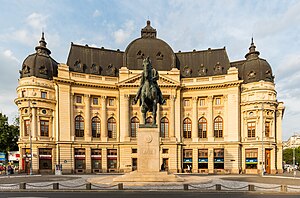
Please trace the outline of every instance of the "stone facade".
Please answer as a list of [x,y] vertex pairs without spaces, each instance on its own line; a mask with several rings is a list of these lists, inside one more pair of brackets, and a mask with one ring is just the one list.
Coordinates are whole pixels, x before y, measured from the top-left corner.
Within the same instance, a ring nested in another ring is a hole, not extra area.
[[[160,164],[166,163],[166,169],[172,173],[185,172],[189,169],[195,173],[259,173],[262,169],[262,164],[267,173],[282,173],[282,129],[281,122],[284,111],[283,103],[277,101],[274,81],[260,80],[246,83],[240,73],[246,69],[241,69],[242,62],[230,62],[230,67],[221,73],[213,75],[203,75],[203,69],[198,76],[189,75],[190,70],[185,67],[172,67],[167,70],[159,70],[160,77],[158,83],[166,101],[165,105],[159,105],[157,113],[157,121],[160,134]],[[54,172],[56,164],[62,164],[63,173],[120,172],[128,172],[138,169],[137,162],[138,153],[137,144],[137,127],[142,118],[139,105],[132,102],[139,86],[142,69],[132,69],[124,63],[117,71],[116,75],[102,75],[70,69],[71,65],[60,63],[57,67],[57,74],[51,78],[44,78],[34,75],[21,77],[17,91],[18,96],[14,102],[18,105],[20,116],[20,139],[18,143],[22,159],[19,167],[24,171],[28,171],[30,160],[30,144],[32,148],[32,166],[34,172]],[[248,75],[250,79],[253,72]],[[164,56],[159,56],[158,61]]]

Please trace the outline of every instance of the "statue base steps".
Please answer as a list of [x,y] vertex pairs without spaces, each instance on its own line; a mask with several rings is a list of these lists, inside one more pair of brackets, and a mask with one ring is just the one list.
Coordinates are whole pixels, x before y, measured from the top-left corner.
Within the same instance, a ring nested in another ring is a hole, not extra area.
[[173,174],[168,174],[168,172],[145,172],[141,173],[141,172],[134,171],[121,176],[117,177],[113,179],[113,182],[184,182],[184,179]]

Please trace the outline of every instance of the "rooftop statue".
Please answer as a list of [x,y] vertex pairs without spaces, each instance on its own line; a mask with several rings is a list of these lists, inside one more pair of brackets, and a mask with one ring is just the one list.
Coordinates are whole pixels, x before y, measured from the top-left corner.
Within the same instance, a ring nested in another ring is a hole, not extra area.
[[158,71],[157,71],[153,68],[149,57],[147,57],[147,58],[143,60],[143,68],[142,77],[140,82],[140,86],[137,93],[135,98],[134,99],[134,103],[136,103],[140,98],[140,102],[141,110],[143,118],[143,124],[147,123],[146,122],[146,115],[148,111],[152,112],[153,118],[153,120],[152,125],[156,125],[156,121],[157,103],[161,104],[165,104],[165,100],[164,100],[160,89],[156,81],[160,78],[159,77]]

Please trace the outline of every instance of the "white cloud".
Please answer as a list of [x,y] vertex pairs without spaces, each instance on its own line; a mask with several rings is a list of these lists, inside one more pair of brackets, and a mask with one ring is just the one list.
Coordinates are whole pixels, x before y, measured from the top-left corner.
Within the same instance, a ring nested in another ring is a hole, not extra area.
[[6,55],[6,57],[11,59],[17,62],[18,63],[20,63],[20,61],[14,56],[12,51],[8,49],[9,50],[5,50],[3,53],[5,57]]
[[93,17],[96,18],[96,17],[101,16],[101,12],[97,9],[96,9],[93,14]]
[[46,28],[46,22],[47,16],[34,12],[28,16],[26,20],[27,24],[31,26],[33,28],[37,30],[43,31],[41,30],[44,28]]
[[132,21],[127,21],[123,26],[123,28],[121,29],[116,30],[113,34],[114,36],[115,42],[118,44],[123,44],[126,40],[127,42],[127,40],[135,29],[134,24],[134,22]]

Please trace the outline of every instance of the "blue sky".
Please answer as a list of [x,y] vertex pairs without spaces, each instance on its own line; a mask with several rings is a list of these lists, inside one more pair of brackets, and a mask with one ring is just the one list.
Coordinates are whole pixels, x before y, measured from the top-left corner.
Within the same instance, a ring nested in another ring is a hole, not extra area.
[[272,67],[275,79],[278,100],[285,103],[286,109],[283,124],[283,139],[287,140],[295,132],[300,132],[300,125],[296,122],[300,121],[300,90],[299,86],[300,74],[300,1],[284,1],[280,0],[258,1],[251,0],[247,1],[225,0],[198,1],[190,0],[140,0],[124,0],[120,1],[108,0],[88,0],[84,1],[64,0],[0,0],[1,9],[0,16],[0,65],[1,69],[0,76],[0,111],[12,118],[17,115],[17,109],[13,102],[16,97],[16,89],[18,82],[20,68],[23,61],[29,54],[34,53],[43,29],[44,30],[48,48],[52,51],[52,56],[57,62],[66,63],[71,42],[93,46],[124,50],[131,41],[140,36],[140,29],[145,26],[147,19],[151,20],[151,25],[158,30],[158,37],[168,42],[175,52],[180,51],[202,50],[209,48],[221,48],[225,46],[229,57],[231,61],[241,60],[248,51],[252,34],[261,58],[267,59]]

